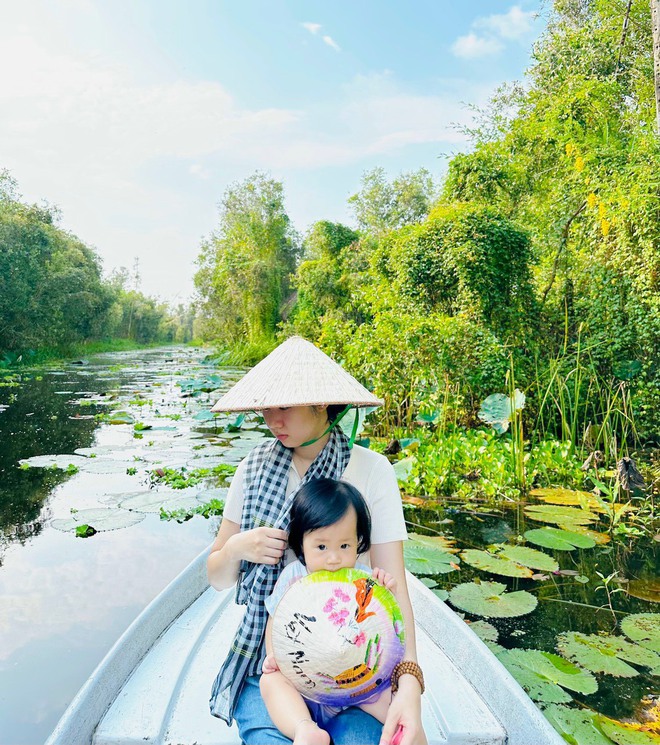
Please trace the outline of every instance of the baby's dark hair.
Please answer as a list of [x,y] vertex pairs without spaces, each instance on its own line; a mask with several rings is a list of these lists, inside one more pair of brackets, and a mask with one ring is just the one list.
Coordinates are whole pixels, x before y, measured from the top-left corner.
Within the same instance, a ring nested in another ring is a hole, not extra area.
[[357,517],[358,553],[366,553],[370,547],[371,520],[368,505],[358,490],[348,483],[328,478],[311,479],[303,485],[294,498],[291,508],[288,543],[298,559],[304,562],[302,546],[304,535],[308,532],[334,524],[344,516],[350,507],[354,507]]

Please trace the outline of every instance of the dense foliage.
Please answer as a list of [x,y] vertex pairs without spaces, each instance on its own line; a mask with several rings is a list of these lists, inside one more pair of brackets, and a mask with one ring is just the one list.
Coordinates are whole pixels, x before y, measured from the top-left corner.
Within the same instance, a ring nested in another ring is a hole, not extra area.
[[66,348],[92,340],[129,339],[139,343],[162,341],[188,341],[192,336],[192,318],[188,309],[180,308],[173,314],[166,305],[139,292],[136,280],[125,270],[118,271],[108,280],[103,277],[100,259],[94,250],[57,225],[58,213],[53,207],[24,204],[20,199],[15,181],[4,170],[0,175],[0,360],[10,360],[29,350]]
[[[526,428],[541,435],[557,435],[575,442],[601,426],[603,436],[592,445],[615,449],[622,439],[656,442],[660,400],[660,141],[656,133],[651,22],[649,5],[608,0],[557,0],[550,9],[547,30],[536,46],[525,84],[504,86],[475,118],[470,152],[453,156],[440,191],[424,169],[388,180],[382,168],[365,173],[359,193],[349,199],[359,230],[323,221],[315,224],[303,242],[303,258],[291,280],[297,291],[295,305],[281,306],[282,290],[273,294],[269,313],[271,333],[299,333],[315,341],[386,399],[382,423],[406,425],[420,412],[444,404],[460,423],[474,422],[480,400],[505,386],[507,371],[527,393]],[[200,285],[214,314],[223,306],[215,298],[237,284],[207,249],[203,255],[209,275],[214,270],[214,287]],[[231,344],[249,328],[236,323],[230,333],[216,325],[215,336]],[[247,304],[245,292],[262,305],[265,299],[243,281],[240,308]],[[224,230],[221,245],[227,254],[231,236]],[[285,282],[281,261],[271,269]],[[275,203],[282,210],[281,190]]]

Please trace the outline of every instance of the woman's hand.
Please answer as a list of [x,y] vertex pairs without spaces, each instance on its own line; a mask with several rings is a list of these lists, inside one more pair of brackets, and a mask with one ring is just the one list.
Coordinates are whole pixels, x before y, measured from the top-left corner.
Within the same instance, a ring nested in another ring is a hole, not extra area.
[[229,538],[227,542],[227,548],[233,560],[244,560],[258,564],[277,564],[282,557],[287,547],[288,532],[275,528],[261,527],[237,533]]
[[378,583],[386,587],[392,594],[396,594],[397,584],[396,580],[394,576],[382,569],[375,567],[372,571],[372,575]]
[[421,724],[421,693],[419,685],[415,678],[409,675],[402,675],[399,681],[399,687],[397,693],[393,696],[383,728],[381,737],[380,745],[391,745],[396,736],[397,745],[427,745],[427,740]]

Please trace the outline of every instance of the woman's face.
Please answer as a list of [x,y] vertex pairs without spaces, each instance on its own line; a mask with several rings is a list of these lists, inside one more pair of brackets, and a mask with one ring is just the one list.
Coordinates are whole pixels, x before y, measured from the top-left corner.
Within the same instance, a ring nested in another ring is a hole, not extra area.
[[276,438],[280,440],[286,448],[296,448],[309,441],[321,437],[327,428],[328,420],[325,406],[298,406],[294,407],[266,409],[261,412],[267,426]]

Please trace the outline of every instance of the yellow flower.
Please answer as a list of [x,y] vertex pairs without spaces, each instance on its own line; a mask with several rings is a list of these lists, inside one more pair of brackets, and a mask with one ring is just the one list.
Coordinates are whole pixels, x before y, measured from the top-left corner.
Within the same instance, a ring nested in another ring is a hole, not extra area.
[[566,155],[570,157],[577,151],[577,149],[573,143],[569,142],[565,146]]
[[578,172],[579,172],[583,171],[585,166],[585,162],[582,156],[578,155],[575,159],[575,167]]
[[602,219],[600,225],[603,236],[607,236],[609,234],[611,226],[611,222],[610,221],[606,219]]
[[605,206],[602,202],[597,206],[599,207],[598,212],[599,218],[601,219],[605,218],[606,214],[606,210]]
[[587,199],[587,203],[589,207],[589,208],[593,209],[596,206],[597,202],[597,198],[596,196],[593,192],[588,195]]

